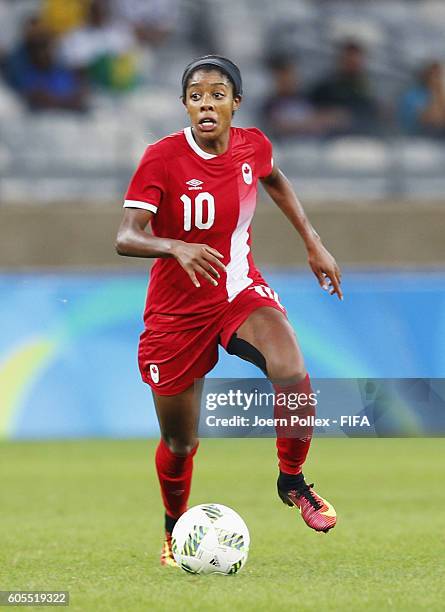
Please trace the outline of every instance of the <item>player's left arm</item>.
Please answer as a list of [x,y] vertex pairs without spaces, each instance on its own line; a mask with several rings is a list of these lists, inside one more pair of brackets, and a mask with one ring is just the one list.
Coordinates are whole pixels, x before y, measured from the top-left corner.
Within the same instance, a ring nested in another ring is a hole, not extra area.
[[323,289],[327,290],[332,295],[336,294],[342,301],[343,295],[341,288],[341,274],[340,269],[335,259],[323,245],[319,236],[310,223],[299,200],[291,184],[284,174],[274,165],[271,174],[261,179],[263,185],[269,195],[286,216],[301,236],[305,244],[308,255],[308,262]]

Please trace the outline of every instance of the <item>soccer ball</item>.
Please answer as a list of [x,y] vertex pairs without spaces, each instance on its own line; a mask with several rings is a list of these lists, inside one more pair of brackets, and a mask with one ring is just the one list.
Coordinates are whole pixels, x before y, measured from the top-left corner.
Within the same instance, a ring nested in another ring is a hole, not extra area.
[[196,506],[191,508],[179,518],[172,532],[172,551],[175,559],[179,566],[187,572],[195,574],[212,574],[216,573],[228,575],[237,573],[243,566],[247,559],[250,542],[250,536],[246,525],[241,517],[232,509],[224,505],[208,503]]

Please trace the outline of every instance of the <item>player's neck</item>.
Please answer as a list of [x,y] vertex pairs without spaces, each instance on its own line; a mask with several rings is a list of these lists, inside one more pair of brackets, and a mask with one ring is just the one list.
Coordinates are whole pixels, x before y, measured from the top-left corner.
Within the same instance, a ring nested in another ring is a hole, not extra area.
[[194,139],[198,146],[204,151],[211,154],[215,155],[219,155],[223,154],[228,150],[230,141],[230,129],[226,132],[222,134],[217,138],[213,140],[202,140],[195,132],[192,126],[191,132]]

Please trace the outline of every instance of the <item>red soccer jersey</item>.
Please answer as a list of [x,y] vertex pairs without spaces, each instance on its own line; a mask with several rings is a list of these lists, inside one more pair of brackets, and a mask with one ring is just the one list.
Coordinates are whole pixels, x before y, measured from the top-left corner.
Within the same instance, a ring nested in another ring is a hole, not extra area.
[[256,207],[257,179],[270,175],[273,163],[271,143],[261,131],[255,128],[243,129],[232,126],[228,150],[222,155],[212,155],[201,149],[193,138],[191,128],[187,127],[182,131],[166,137],[147,148],[131,181],[126,196],[124,206],[146,209],[155,213],[151,223],[153,235],[197,243],[205,243],[223,254],[226,273],[221,272],[217,288],[200,277],[201,288],[195,288],[188,275],[173,258],[158,258],[152,268],[144,318],[146,322],[162,318],[154,315],[168,315],[173,318],[186,316],[183,327],[190,326],[190,320],[196,322],[231,301],[244,289],[255,281],[261,282],[262,278],[254,264],[251,252],[250,224]]

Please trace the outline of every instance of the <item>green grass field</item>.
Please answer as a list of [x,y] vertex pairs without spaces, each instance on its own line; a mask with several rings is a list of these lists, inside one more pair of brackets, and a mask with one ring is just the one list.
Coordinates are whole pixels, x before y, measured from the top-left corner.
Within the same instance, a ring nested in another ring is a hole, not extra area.
[[153,465],[154,441],[92,441],[41,443],[4,443],[0,444],[1,495],[0,508],[0,589],[70,590],[72,610],[218,610],[345,610],[444,610],[445,600],[444,560],[445,556],[445,470],[444,441],[439,439],[318,440],[314,441],[306,473],[318,490],[336,506],[340,522],[330,534],[318,534],[307,528],[297,513],[281,504],[275,493],[275,453],[273,440],[203,440],[197,457],[191,504],[216,501],[234,507],[246,520],[252,537],[251,552],[246,567],[239,575],[200,577],[157,565],[162,535],[162,514]]

